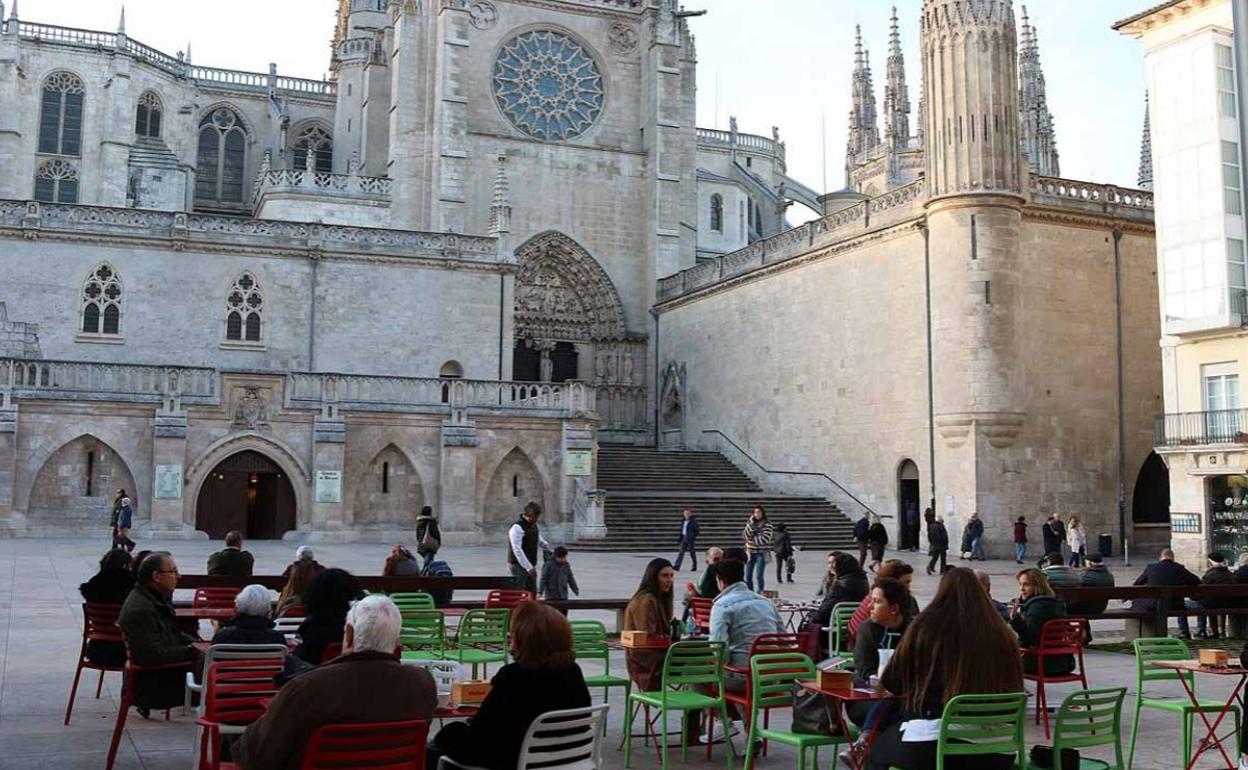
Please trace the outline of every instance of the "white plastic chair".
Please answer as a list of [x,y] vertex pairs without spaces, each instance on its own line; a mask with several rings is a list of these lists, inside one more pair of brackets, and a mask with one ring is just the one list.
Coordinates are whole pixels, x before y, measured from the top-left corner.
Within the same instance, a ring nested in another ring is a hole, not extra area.
[[[283,660],[288,652],[286,645],[276,644],[216,644],[211,646],[202,660],[202,666],[199,671],[201,683],[209,665],[218,660],[243,660],[275,658]],[[203,685],[195,682],[193,672],[187,671],[186,679],[183,712],[184,716],[189,710],[192,700],[192,693],[203,693]],[[193,770],[198,767],[200,731],[196,731],[193,749]],[[198,713],[202,707],[202,697],[200,707],[196,709]]]
[[[539,767],[543,770],[598,770],[602,765],[602,735],[609,704],[601,704],[585,708],[555,711],[543,714],[532,722],[522,743],[516,770],[528,770]],[[439,759],[438,770],[487,770],[457,763],[447,756]]]
[[280,617],[274,619],[275,629],[289,636],[297,633],[300,626],[306,618],[300,617]]

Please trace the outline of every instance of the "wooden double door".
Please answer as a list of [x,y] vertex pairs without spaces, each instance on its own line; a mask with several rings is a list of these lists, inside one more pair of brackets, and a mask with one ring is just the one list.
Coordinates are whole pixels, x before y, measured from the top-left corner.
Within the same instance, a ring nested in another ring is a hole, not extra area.
[[248,450],[231,455],[214,468],[202,485],[196,505],[197,527],[214,539],[223,538],[229,531],[236,530],[242,533],[245,539],[277,539],[296,526],[296,502],[293,488],[280,466],[261,453]]

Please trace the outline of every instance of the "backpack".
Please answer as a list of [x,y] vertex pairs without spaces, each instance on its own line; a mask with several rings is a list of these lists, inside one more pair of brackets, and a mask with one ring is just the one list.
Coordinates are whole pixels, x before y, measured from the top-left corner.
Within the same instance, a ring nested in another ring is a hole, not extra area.
[[870,524],[868,520],[864,517],[855,523],[853,531],[853,536],[855,540],[866,540]]
[[[433,560],[420,572],[420,577],[437,578],[448,578],[453,577],[453,573],[448,563],[443,560]],[[453,600],[453,589],[440,589],[438,590],[429,590],[428,593],[433,597],[436,607],[441,608],[446,607]]]

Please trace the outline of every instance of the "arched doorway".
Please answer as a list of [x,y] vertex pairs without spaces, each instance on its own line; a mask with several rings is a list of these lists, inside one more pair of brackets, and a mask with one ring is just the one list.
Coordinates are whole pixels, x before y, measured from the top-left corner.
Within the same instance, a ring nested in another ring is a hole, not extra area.
[[1156,452],[1150,452],[1139,472],[1133,489],[1132,502],[1132,521],[1136,524],[1170,524],[1170,492],[1169,473],[1165,464]]
[[246,449],[231,455],[217,465],[206,477],[200,489],[196,505],[196,528],[206,532],[213,539],[222,537],[231,530],[238,530],[248,539],[276,539],[296,527],[296,498],[289,479],[277,463],[260,452]]
[[527,503],[534,502],[546,509],[545,489],[541,474],[527,454],[518,447],[511,450],[498,465],[491,478],[486,494],[483,525],[488,533],[505,531],[518,517]]
[[906,459],[898,466],[897,477],[898,490],[897,495],[898,505],[897,514],[900,549],[914,549],[920,547],[920,484],[918,467],[912,460]]
[[[519,267],[515,291],[515,337],[513,353],[513,379],[520,381],[560,382],[574,379],[593,380],[597,382],[632,382],[635,349],[643,349],[626,338],[623,307],[618,292],[604,269],[583,247],[561,233],[547,232],[534,237],[516,250]],[[602,354],[611,351],[620,364],[608,367]]]
[[57,449],[40,468],[31,489],[26,514],[31,529],[47,528],[51,530],[71,529],[97,531],[106,528],[109,518],[117,489],[125,489],[135,503],[135,521],[147,521],[148,501],[139,498],[133,475],[122,457],[111,446],[95,436],[87,434],[78,437]]

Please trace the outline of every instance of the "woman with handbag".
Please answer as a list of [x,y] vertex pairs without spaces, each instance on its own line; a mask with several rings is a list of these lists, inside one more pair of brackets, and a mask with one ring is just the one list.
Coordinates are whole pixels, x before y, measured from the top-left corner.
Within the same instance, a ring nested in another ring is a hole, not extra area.
[[431,506],[423,506],[417,520],[417,552],[423,559],[422,569],[427,567],[434,559],[441,545],[440,531],[432,510]]

